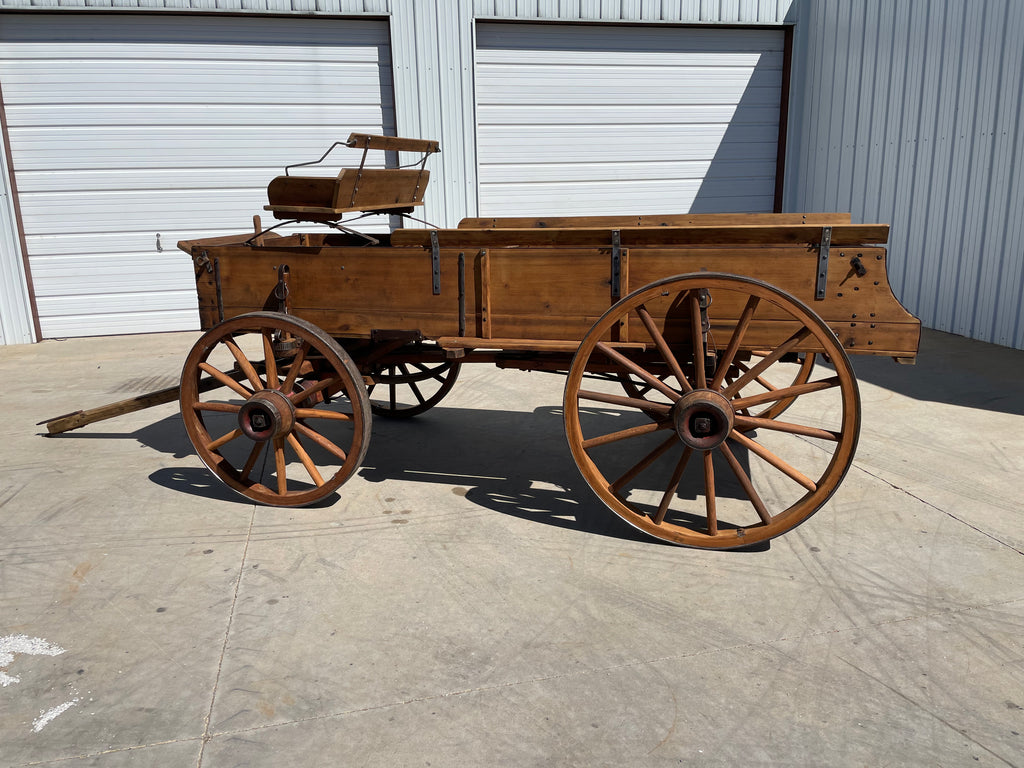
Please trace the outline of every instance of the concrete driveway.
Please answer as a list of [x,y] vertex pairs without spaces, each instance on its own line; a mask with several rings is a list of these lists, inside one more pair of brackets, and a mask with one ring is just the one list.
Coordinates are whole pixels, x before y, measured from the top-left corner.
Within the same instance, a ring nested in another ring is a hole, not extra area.
[[559,411],[560,377],[469,366],[445,403],[407,424],[377,420],[365,466],[331,504],[291,511],[258,506],[221,486],[194,456],[174,405],[166,405],[46,439],[36,421],[174,384],[195,333],[83,339],[0,348],[0,409],[6,429],[0,447],[0,765],[150,766],[739,766],[1024,765],[1024,353],[927,331],[917,367],[858,357],[864,416],[858,459],[834,499],[810,521],[757,551],[709,552],[672,547],[646,539],[605,510],[582,481],[565,446]]

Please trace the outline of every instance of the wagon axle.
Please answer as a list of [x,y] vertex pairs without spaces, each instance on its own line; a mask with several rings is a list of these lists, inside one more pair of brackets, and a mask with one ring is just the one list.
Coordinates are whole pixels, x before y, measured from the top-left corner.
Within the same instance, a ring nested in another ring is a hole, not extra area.
[[262,442],[287,435],[294,428],[295,418],[295,408],[290,399],[277,390],[266,389],[256,393],[242,405],[238,413],[238,421],[240,430],[253,441]]
[[728,399],[715,391],[704,389],[690,392],[685,395],[673,406],[672,415],[674,428],[681,441],[687,446],[696,450],[710,450],[719,446],[727,439],[734,425],[734,410]]

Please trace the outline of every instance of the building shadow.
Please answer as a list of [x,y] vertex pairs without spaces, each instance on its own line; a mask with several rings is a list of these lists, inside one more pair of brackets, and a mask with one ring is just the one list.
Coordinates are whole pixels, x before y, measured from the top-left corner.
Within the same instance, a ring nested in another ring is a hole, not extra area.
[[1024,398],[1021,394],[1024,377],[1024,351],[994,345],[939,331],[923,329],[919,354],[914,365],[897,365],[889,357],[851,356],[851,361],[859,379],[918,401],[942,403],[1016,415],[1024,415]]

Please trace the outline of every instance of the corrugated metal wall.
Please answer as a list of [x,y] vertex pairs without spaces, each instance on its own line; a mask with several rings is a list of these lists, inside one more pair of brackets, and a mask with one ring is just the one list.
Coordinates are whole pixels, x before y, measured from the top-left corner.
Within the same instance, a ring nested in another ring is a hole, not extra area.
[[[419,0],[416,4],[442,15],[452,13],[472,21],[472,14],[481,19],[503,19],[580,21],[773,24],[782,23],[793,0]],[[338,15],[390,13],[395,4],[404,4],[409,0],[1,0],[0,8],[132,9],[262,13],[292,13]]]
[[479,19],[503,18],[573,21],[607,21],[693,23],[776,24],[784,20],[791,0],[475,0],[474,9]]
[[22,343],[28,343],[35,340],[29,294],[15,222],[14,197],[8,191],[6,183],[8,176],[8,167],[4,142],[0,141],[0,345]]
[[928,327],[1024,349],[1024,246],[1020,243],[1024,221],[1024,111],[1024,4],[1020,0],[944,1],[929,0],[834,2],[797,2],[791,12],[796,21],[793,88],[785,200],[786,210],[852,210],[855,220],[891,222],[890,277],[897,295]]

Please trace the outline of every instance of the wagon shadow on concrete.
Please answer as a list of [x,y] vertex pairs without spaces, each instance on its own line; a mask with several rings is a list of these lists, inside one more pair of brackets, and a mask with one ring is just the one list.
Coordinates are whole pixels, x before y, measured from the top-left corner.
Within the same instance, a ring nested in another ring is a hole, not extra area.
[[[665,545],[633,528],[597,500],[577,469],[566,446],[560,406],[544,406],[531,411],[481,411],[477,409],[440,406],[415,419],[402,421],[376,419],[370,449],[358,476],[372,483],[391,481],[430,482],[452,486],[455,494],[481,507],[533,522],[618,539]],[[152,473],[149,480],[165,488],[203,498],[249,504],[253,502],[233,492],[197,461],[195,466],[161,468]],[[194,456],[179,417],[174,414],[130,433],[72,433],[67,438],[134,439],[143,445],[176,458]],[[339,514],[345,515],[344,494],[334,493],[307,508],[324,510],[340,503]],[[728,485],[721,492],[739,498],[742,492],[738,485]],[[764,551],[768,543],[735,551]]]

